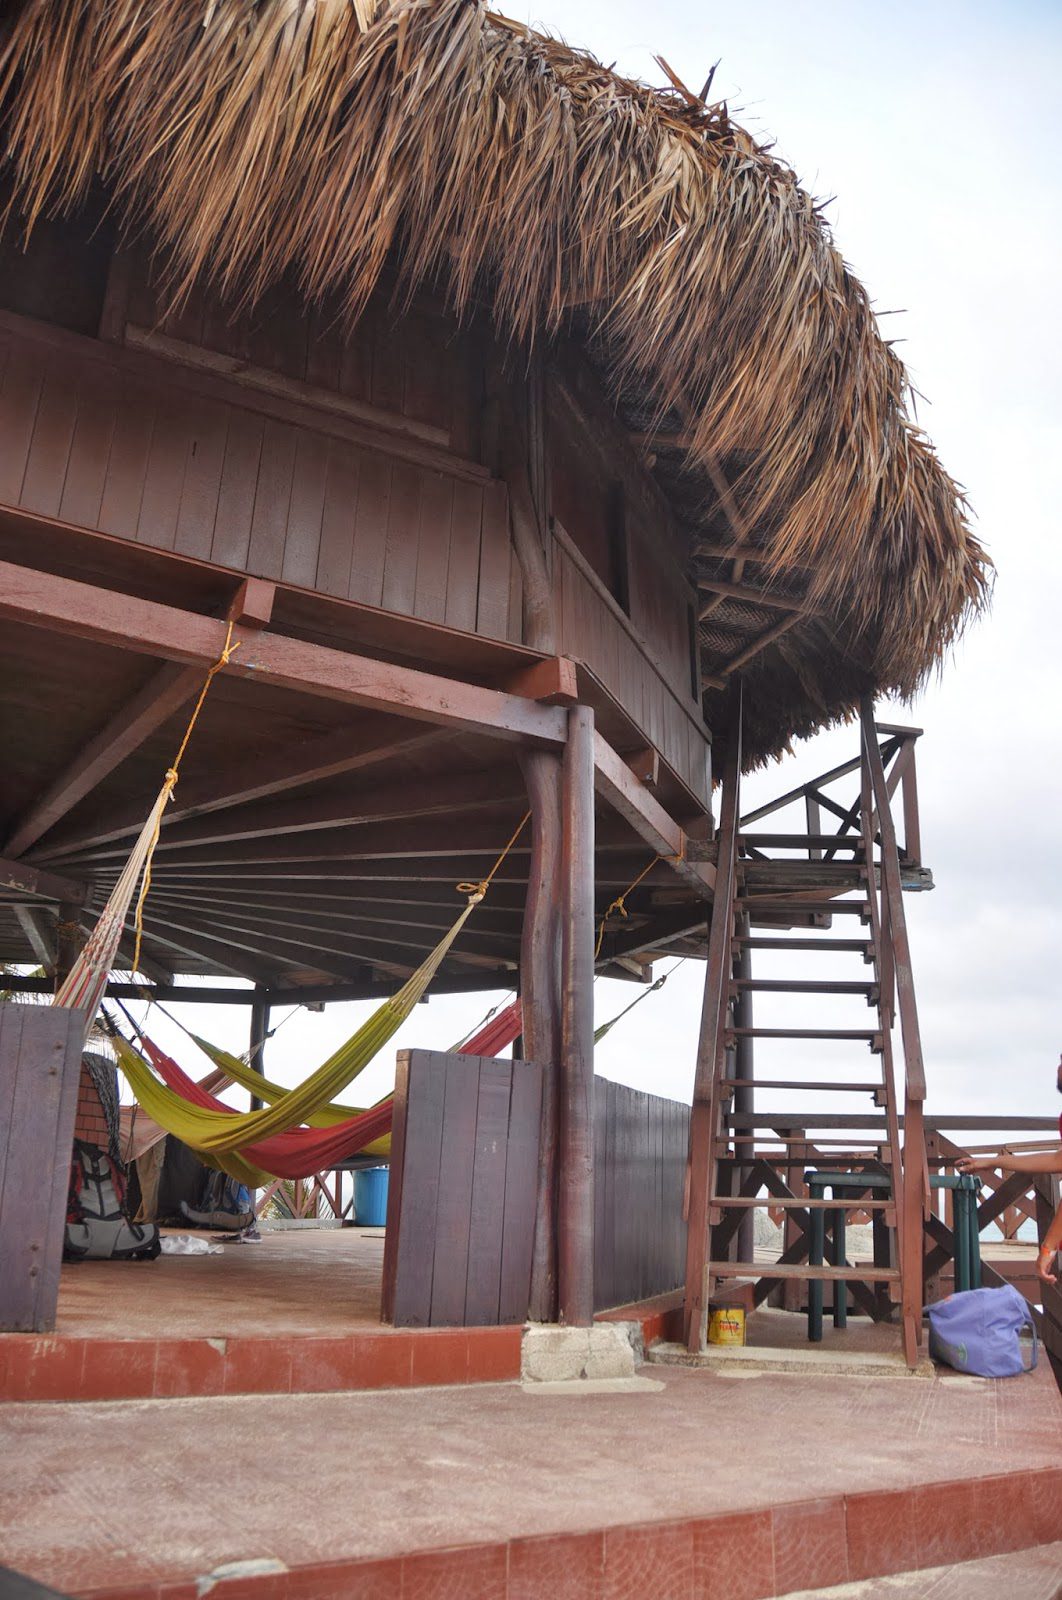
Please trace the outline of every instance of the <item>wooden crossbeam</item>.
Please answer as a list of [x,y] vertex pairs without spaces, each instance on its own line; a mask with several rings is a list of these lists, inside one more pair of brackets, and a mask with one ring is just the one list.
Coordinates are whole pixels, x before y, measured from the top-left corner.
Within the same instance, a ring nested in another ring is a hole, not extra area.
[[[420,782],[406,778],[372,789],[355,789],[340,797],[309,795],[260,803],[218,816],[200,817],[169,828],[160,836],[156,858],[160,863],[170,853],[246,840],[270,840],[290,835],[313,834],[330,829],[363,829],[376,823],[469,813],[523,797],[524,787],[518,768],[511,764],[479,772],[437,775]],[[120,841],[77,853],[78,862],[125,858],[127,846]],[[411,838],[425,840],[422,827],[411,830]],[[353,832],[350,840],[357,849],[358,831]]]
[[39,964],[48,972],[53,972],[56,958],[56,933],[55,920],[42,908],[31,906],[15,906],[14,914]]
[[138,692],[115,713],[15,823],[5,847],[12,856],[19,857],[197,692],[202,682],[202,670],[168,664],[156,670]]
[[[193,774],[183,777],[162,819],[164,832],[177,823],[279,796],[293,789],[366,770],[394,756],[407,755],[437,746],[452,737],[446,730],[398,725],[388,717],[381,731],[361,730],[351,734],[329,733],[294,747],[266,752],[252,764],[243,759],[202,777]],[[35,852],[35,860],[48,861],[139,833],[147,802],[141,801],[126,807],[116,807],[104,817],[48,842]]]
[[[541,704],[512,693],[475,685],[282,635],[236,627],[235,642],[239,644],[225,670],[231,675],[466,732],[480,733],[525,746],[559,749],[567,739],[566,707]],[[224,621],[7,562],[0,562],[0,617],[188,665],[209,666],[221,656],[228,630]],[[596,787],[648,843],[670,859],[680,877],[710,892],[715,873],[709,866],[685,861],[685,834],[598,733],[594,735]]]
[[28,863],[0,856],[0,888],[25,892],[44,899],[79,905],[83,904],[87,895],[87,887],[83,882],[34,867]]
[[805,601],[796,597],[786,596],[738,582],[709,579],[698,576],[697,588],[712,594],[717,598],[700,607],[699,620],[703,620],[723,601],[728,599],[741,601],[768,609],[804,614],[808,614],[811,609]]
[[720,689],[726,686],[727,679],[736,671],[787,632],[807,614],[802,612],[795,612],[784,617],[781,621],[762,633],[740,652],[727,662],[714,673],[702,675],[702,687]]
[[[239,645],[225,670],[230,675],[466,731],[481,733],[515,742],[560,747],[566,740],[566,714],[562,708],[543,706],[514,695],[281,635],[236,627],[233,638]],[[209,666],[221,656],[228,628],[221,620],[7,562],[0,562],[0,617],[188,665]]]

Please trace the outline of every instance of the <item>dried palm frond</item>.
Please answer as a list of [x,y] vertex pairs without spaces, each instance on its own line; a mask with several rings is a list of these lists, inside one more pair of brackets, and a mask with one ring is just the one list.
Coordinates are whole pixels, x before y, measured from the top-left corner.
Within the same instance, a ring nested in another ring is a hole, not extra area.
[[[680,88],[657,91],[607,70],[586,54],[492,14],[474,0],[141,0],[10,0],[0,31],[0,105],[20,222],[78,205],[101,177],[128,227],[146,226],[174,267],[168,289],[175,302],[203,275],[224,295],[249,304],[287,276],[313,301],[338,292],[353,323],[391,260],[408,290],[426,279],[447,283],[456,311],[485,296],[505,337],[528,344],[568,327],[575,307],[588,348],[605,351],[615,395],[635,394],[642,413],[686,418],[687,466],[710,483],[727,476],[742,520],[764,547],[768,576],[804,570],[808,598],[834,621],[833,646],[799,675],[820,685],[812,699],[794,675],[792,704],[762,705],[760,750],[849,705],[866,686],[911,693],[987,596],[989,562],[967,527],[963,497],[909,417],[905,369],[878,331],[865,290],[847,269],[814,203],[790,170],[715,107]],[[789,653],[813,632],[803,625],[788,638]],[[769,660],[784,677],[786,657],[779,648]]]

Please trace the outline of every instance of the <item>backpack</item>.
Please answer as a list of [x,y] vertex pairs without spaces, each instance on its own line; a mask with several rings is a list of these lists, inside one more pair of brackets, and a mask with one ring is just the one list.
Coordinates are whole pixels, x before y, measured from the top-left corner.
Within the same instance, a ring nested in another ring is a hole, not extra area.
[[[931,1357],[963,1372],[993,1378],[1014,1376],[1034,1369],[1037,1361],[1037,1340],[1035,1324],[1029,1304],[1013,1284],[998,1288],[984,1288],[958,1293],[927,1308],[930,1329],[929,1348]],[[1032,1330],[1031,1363],[1024,1367],[1019,1334],[1027,1324]]]
[[125,1181],[120,1167],[105,1150],[75,1139],[70,1183],[63,1255],[66,1260],[97,1259],[153,1259],[160,1254],[161,1246],[157,1227],[153,1224],[137,1224],[130,1221],[125,1208]]

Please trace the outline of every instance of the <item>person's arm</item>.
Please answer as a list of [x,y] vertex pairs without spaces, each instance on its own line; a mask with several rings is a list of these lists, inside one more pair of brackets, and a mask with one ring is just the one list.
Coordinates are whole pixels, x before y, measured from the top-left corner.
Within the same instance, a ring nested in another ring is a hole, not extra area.
[[1058,1280],[1052,1269],[1056,1255],[1062,1247],[1062,1204],[1060,1204],[1050,1225],[1037,1257],[1036,1269],[1037,1275],[1044,1283],[1053,1284]]
[[956,1160],[955,1165],[959,1172],[965,1174],[987,1171],[1022,1172],[1033,1174],[1047,1174],[1062,1173],[1062,1145],[1057,1151],[1022,1155],[1003,1153],[993,1156],[963,1157]]

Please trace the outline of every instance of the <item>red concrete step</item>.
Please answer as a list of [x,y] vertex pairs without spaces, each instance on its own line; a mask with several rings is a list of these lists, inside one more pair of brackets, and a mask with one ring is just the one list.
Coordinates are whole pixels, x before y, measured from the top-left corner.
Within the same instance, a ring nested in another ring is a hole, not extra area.
[[18,1334],[0,1334],[0,1401],[94,1401],[184,1398],[195,1396],[316,1393],[514,1381],[520,1374],[522,1329],[518,1326],[459,1329],[381,1329],[344,1335],[130,1338]]

